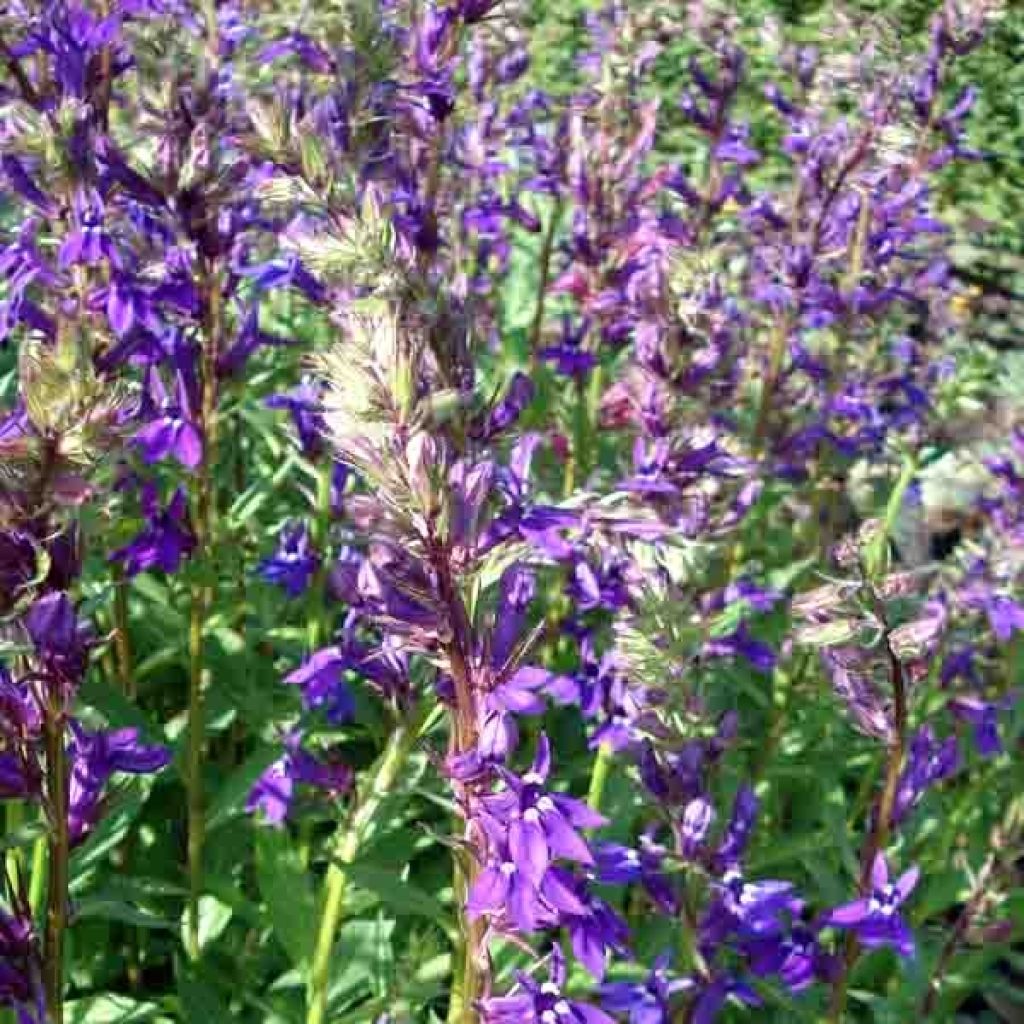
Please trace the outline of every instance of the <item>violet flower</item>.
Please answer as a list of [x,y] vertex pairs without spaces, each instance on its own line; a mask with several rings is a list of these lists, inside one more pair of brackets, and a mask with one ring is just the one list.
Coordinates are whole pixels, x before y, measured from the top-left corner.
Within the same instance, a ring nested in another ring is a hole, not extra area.
[[319,555],[313,550],[310,534],[305,524],[300,522],[290,522],[282,529],[276,552],[260,563],[257,571],[263,579],[282,588],[289,597],[298,598],[307,590],[320,565]]
[[955,717],[972,725],[975,747],[983,757],[994,757],[1002,753],[1004,748],[998,729],[1000,714],[1014,708],[1019,701],[1020,693],[1016,689],[994,701],[986,701],[976,696],[964,696],[955,698],[949,702],[949,709]]
[[264,771],[250,790],[246,803],[246,812],[258,814],[263,822],[272,827],[282,827],[286,821],[300,785],[323,793],[332,799],[337,799],[351,788],[353,777],[351,767],[336,761],[323,761],[302,748],[303,735],[293,731],[285,739],[285,753]]
[[894,948],[902,957],[913,956],[915,948],[913,934],[898,912],[916,885],[921,872],[915,865],[891,882],[884,854],[878,853],[873,862],[870,875],[870,889],[867,895],[829,911],[821,919],[821,925],[834,927],[852,932],[868,948],[887,946]]
[[339,646],[320,649],[284,678],[284,683],[300,687],[305,707],[310,710],[322,709],[328,721],[335,726],[351,720],[355,712],[354,699],[350,690],[343,680],[344,671],[356,668],[358,663],[354,660],[351,645],[347,651]]
[[480,1000],[481,1024],[614,1024],[613,1019],[602,1010],[590,1004],[580,1002],[566,995],[564,989],[567,974],[564,956],[556,945],[551,952],[548,981],[539,982],[523,972],[517,972],[517,991],[505,996],[487,996]]
[[691,990],[695,985],[691,979],[673,978],[669,971],[670,956],[662,955],[656,961],[647,977],[642,982],[613,982],[602,985],[599,991],[602,1006],[613,1013],[618,1014],[630,1024],[671,1024],[676,1009],[677,995]]
[[182,488],[177,488],[165,509],[160,508],[153,484],[146,484],[143,489],[142,500],[143,513],[147,524],[131,541],[111,554],[110,560],[122,563],[126,574],[129,578],[154,568],[169,574],[177,571],[182,563],[192,553],[196,542],[188,520],[187,496]]
[[170,762],[170,753],[165,747],[140,744],[138,729],[130,728],[92,733],[73,723],[70,750],[71,769],[69,795],[69,835],[73,845],[81,842],[93,828],[99,816],[102,796],[109,780],[117,773],[152,774],[161,770]]

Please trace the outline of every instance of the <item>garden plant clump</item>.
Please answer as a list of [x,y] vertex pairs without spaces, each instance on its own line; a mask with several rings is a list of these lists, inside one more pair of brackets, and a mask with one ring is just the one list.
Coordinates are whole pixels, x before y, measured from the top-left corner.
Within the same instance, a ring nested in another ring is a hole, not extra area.
[[523,0],[362,0],[294,6],[202,0],[12,0],[0,15],[0,804],[0,1016],[14,1024],[229,1021],[266,1024],[707,1024],[719,1022],[1014,1022],[1024,1010],[1024,799],[1019,698],[1024,677],[1024,415],[1012,359],[970,336],[974,292],[957,270],[957,175],[989,159],[973,142],[971,65],[1009,16],[998,3],[939,3],[917,43],[842,10],[816,43],[763,15],[755,45],[731,5],[625,2],[583,8],[557,55]]

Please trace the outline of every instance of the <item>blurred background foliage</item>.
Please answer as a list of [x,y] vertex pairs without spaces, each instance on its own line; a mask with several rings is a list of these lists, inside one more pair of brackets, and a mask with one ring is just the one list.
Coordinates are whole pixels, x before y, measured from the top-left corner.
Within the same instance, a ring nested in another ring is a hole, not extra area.
[[[943,204],[959,235],[954,255],[957,274],[977,291],[968,333],[1001,349],[1021,347],[1020,329],[1024,321],[1024,4],[1008,0],[996,6],[984,44],[957,65],[957,86],[972,84],[979,94],[970,125],[971,142],[984,156],[975,163],[956,162],[945,174]],[[869,40],[894,60],[927,50],[929,21],[941,4],[932,0],[737,0],[730,3],[690,3],[693,34],[680,34],[676,26],[658,33],[663,48],[654,76],[664,106],[673,106],[686,80],[686,60],[700,50],[700,28],[719,18],[747,53],[751,88],[778,78],[778,53],[781,42],[812,46],[834,56],[857,53]],[[556,93],[567,92],[580,82],[576,62],[586,45],[585,20],[594,0],[526,0],[524,24],[530,41],[532,85]],[[764,140],[771,127],[753,124],[754,137]],[[651,21],[657,26],[659,5],[651,4]]]

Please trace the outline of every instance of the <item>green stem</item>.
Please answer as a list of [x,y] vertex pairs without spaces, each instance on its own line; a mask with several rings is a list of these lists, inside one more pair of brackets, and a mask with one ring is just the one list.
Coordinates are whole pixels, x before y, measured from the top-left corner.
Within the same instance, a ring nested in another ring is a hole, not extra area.
[[331,512],[331,491],[333,467],[329,461],[325,461],[324,465],[319,467],[317,476],[316,509],[311,538],[313,547],[320,559],[320,565],[309,593],[309,602],[307,614],[307,640],[310,651],[315,651],[329,634],[330,625],[326,593],[329,569],[328,546]]
[[[871,888],[871,870],[876,856],[883,852],[889,836],[891,820],[907,745],[908,717],[906,684],[902,663],[890,653],[890,680],[893,696],[893,735],[889,745],[883,788],[875,811],[869,836],[862,853],[859,887],[862,895],[867,895]],[[851,931],[846,939],[840,974],[833,987],[827,1019],[832,1024],[839,1024],[845,1010],[850,974],[860,952],[860,943]]]
[[[452,571],[450,553],[444,544],[433,537],[431,544],[431,560],[437,573],[439,598],[447,613],[450,636],[442,647],[457,698],[451,717],[450,750],[457,756],[474,749],[478,739],[476,697],[470,659],[472,628],[468,613]],[[465,909],[466,898],[472,884],[476,862],[472,857],[455,855],[454,860],[453,889],[459,920],[455,960],[456,972],[449,1004],[448,1024],[474,1024],[477,1018],[476,1003],[484,987],[484,921],[471,921]],[[466,808],[471,796],[471,784],[456,783],[455,790],[457,807]],[[481,838],[468,823],[462,834],[466,848],[480,848]]]
[[63,996],[64,940],[67,924],[69,871],[68,789],[69,785],[62,716],[51,709],[47,716],[45,728],[47,798],[50,816],[49,869],[43,969],[47,1011],[50,1024],[63,1024]]
[[600,743],[593,766],[588,790],[587,803],[592,810],[599,811],[611,766],[614,758],[614,753],[611,747],[605,743]]
[[42,836],[35,841],[33,849],[29,895],[29,902],[35,919],[42,913],[47,881],[47,860],[48,844],[46,836]]
[[128,627],[129,618],[127,592],[128,583],[120,566],[116,565],[111,572],[114,585],[114,643],[117,678],[125,695],[131,699],[136,697],[131,642]]
[[348,822],[336,837],[335,850],[326,875],[322,910],[312,962],[307,992],[307,1024],[322,1024],[326,1019],[329,988],[331,955],[342,917],[348,882],[346,867],[354,861],[367,831],[384,800],[394,788],[413,748],[417,732],[408,725],[399,723],[393,731],[372,775],[368,791],[358,799]]
[[774,396],[784,368],[791,322],[788,317],[783,317],[777,323],[770,342],[769,368],[763,384],[753,435],[753,448],[758,453],[762,450],[766,435]]
[[189,656],[187,786],[187,853],[189,888],[185,942],[187,956],[193,961],[199,960],[199,905],[203,887],[202,864],[205,833],[205,803],[202,778],[205,731],[205,710],[204,691],[209,681],[209,670],[205,663],[204,631],[214,600],[214,588],[211,582],[216,503],[214,473],[217,457],[218,427],[217,404],[218,397],[217,364],[223,327],[223,315],[220,277],[215,268],[208,265],[203,269],[204,315],[201,359],[202,383],[200,422],[203,438],[202,457],[198,477],[195,521],[196,555],[199,570],[206,577],[192,585],[189,633]]
[[[25,804],[19,800],[11,800],[6,803],[4,814],[5,828],[8,835],[14,835],[25,823]],[[6,869],[7,875],[13,882],[23,873],[24,863],[23,852],[16,847],[9,850],[6,855]]]
[[187,853],[189,888],[185,943],[187,956],[194,962],[200,958],[199,924],[199,905],[202,893],[202,858],[205,830],[202,771],[204,728],[204,707],[203,690],[205,673],[203,661],[203,625],[207,609],[206,588],[197,586],[193,590],[189,632],[188,736],[186,777],[187,793]]
[[540,256],[540,272],[535,309],[529,336],[529,358],[532,364],[536,359],[542,333],[547,295],[550,278],[551,262],[558,223],[561,215],[561,204],[557,200],[552,208],[551,215],[543,241]]

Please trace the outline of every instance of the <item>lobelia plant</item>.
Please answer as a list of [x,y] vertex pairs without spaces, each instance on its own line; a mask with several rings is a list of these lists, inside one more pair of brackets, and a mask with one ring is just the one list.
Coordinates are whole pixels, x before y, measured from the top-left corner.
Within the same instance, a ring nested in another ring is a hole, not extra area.
[[[866,45],[852,55],[838,38],[793,49],[767,21],[751,54],[741,16],[614,1],[584,15],[574,76],[553,93],[535,87],[545,50],[515,0],[364,1],[292,11],[183,0],[90,4],[43,0],[0,14],[1,342],[17,358],[0,433],[0,788],[7,827],[0,930],[0,1002],[23,1024],[71,1020],[448,1021],[452,1024],[708,1024],[716,1020],[951,1020],[960,1003],[1008,970],[996,957],[1019,937],[1019,685],[1022,675],[1024,433],[969,451],[977,531],[935,558],[921,533],[930,471],[946,456],[949,423],[985,390],[960,336],[944,185],[958,162],[984,159],[967,142],[975,91],[956,84],[992,12],[946,3],[931,22],[928,51],[912,63],[869,24],[844,23]],[[113,777],[156,773],[174,758],[182,784],[114,788]]]

